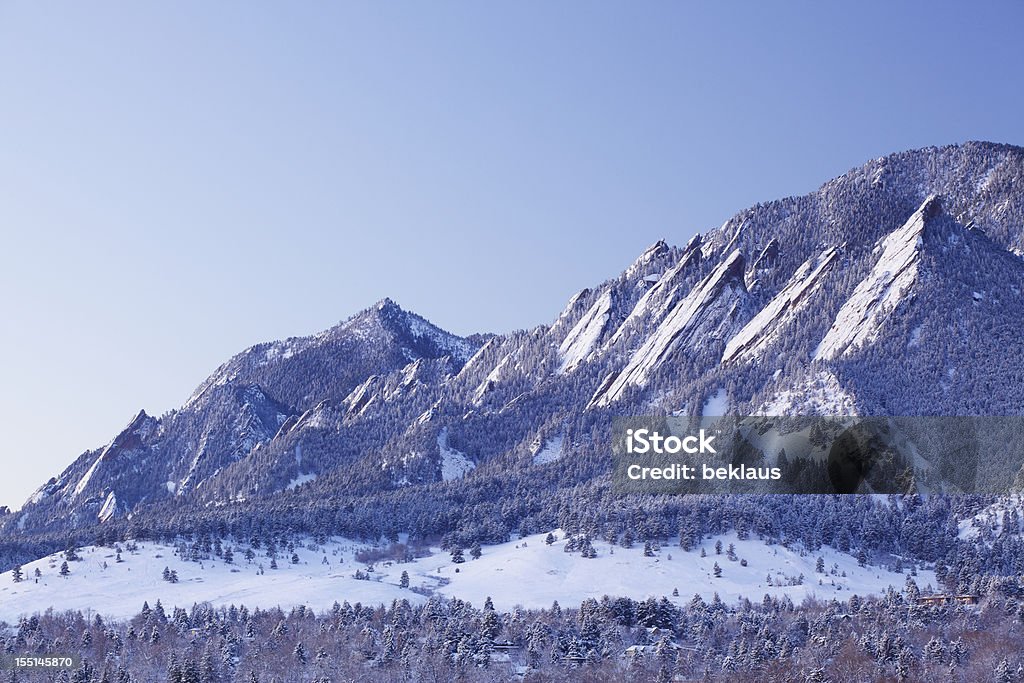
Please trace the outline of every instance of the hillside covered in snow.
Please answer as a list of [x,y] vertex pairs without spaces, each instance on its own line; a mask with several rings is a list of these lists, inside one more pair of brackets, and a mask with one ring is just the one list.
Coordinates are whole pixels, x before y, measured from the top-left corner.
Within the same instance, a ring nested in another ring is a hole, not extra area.
[[[179,546],[147,542],[78,549],[67,563],[68,553],[58,553],[22,566],[23,580],[15,582],[10,572],[0,577],[0,621],[17,622],[19,618],[52,609],[96,612],[107,618],[124,619],[136,614],[144,603],[190,609],[196,604],[289,610],[301,604],[317,612],[327,612],[336,601],[377,605],[399,600],[421,605],[431,595],[456,597],[481,606],[489,598],[497,610],[549,608],[555,601],[569,606],[605,596],[629,597],[639,601],[667,596],[681,607],[698,595],[709,601],[716,595],[731,605],[743,598],[760,601],[766,594],[800,603],[807,598],[823,600],[883,594],[890,587],[901,591],[907,576],[888,567],[860,565],[855,557],[824,546],[815,552],[739,538],[734,533],[708,538],[687,552],[677,547],[637,546],[626,548],[597,542],[593,558],[565,550],[569,540],[561,530],[553,530],[551,544],[544,533],[481,548],[481,556],[456,563],[440,548],[430,548],[427,556],[398,561],[388,547],[335,539],[319,544],[308,538],[276,552],[227,543],[230,553],[192,555],[186,543]],[[914,578],[921,588],[936,586],[933,571],[914,568]]]
[[[981,590],[987,580],[1024,573],[1024,551],[1017,536],[961,533],[961,527],[992,503],[990,497],[625,496],[612,487],[611,421],[632,415],[1020,416],[1024,375],[1024,149],[979,142],[898,153],[870,161],[804,195],[761,203],[700,234],[681,227],[675,240],[658,240],[634,259],[624,256],[621,275],[580,289],[550,323],[504,334],[453,335],[387,298],[316,335],[257,344],[224,362],[179,409],[156,418],[141,410],[106,444],[86,451],[43,482],[20,510],[0,514],[1,609],[11,618],[36,605],[131,612],[144,600],[326,606],[341,598],[380,603],[432,593],[512,608],[610,595],[680,595],[827,597],[897,588],[911,567],[939,590]],[[281,552],[276,570],[235,556],[232,566],[210,554],[198,568],[157,541],[175,539],[187,546],[209,538],[244,550],[254,538],[296,544],[297,565]],[[354,553],[386,538],[434,550],[408,563],[357,568]],[[931,461],[926,452],[897,472],[910,494],[925,493],[923,474],[957,463]],[[1024,488],[1021,463],[1001,462],[994,483],[1006,491]],[[86,548],[66,578],[53,576],[69,544]],[[537,541],[554,528],[578,544],[570,554]],[[705,547],[715,539],[736,545],[737,561],[724,560]],[[484,555],[455,566],[447,554],[480,545]],[[112,563],[110,547],[139,544]],[[10,571],[20,565],[29,580],[13,585]],[[162,580],[164,565],[178,572],[177,584]],[[410,588],[399,587],[400,571],[409,571]]]

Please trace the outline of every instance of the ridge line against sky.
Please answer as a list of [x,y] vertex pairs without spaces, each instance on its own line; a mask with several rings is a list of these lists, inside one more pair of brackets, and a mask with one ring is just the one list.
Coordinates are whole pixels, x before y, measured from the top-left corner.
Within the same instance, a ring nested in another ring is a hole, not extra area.
[[855,8],[804,3],[771,6],[655,3],[632,8],[608,3],[525,3],[500,8],[451,3],[354,3],[339,7],[286,7],[269,3],[81,4],[12,2],[0,6],[0,84],[6,96],[0,123],[0,221],[4,236],[2,317],[12,331],[0,338],[4,391],[0,411],[9,474],[0,483],[0,504],[15,505],[84,450],[105,444],[142,406],[155,415],[179,405],[220,362],[255,342],[316,332],[386,296],[452,332],[506,331],[551,321],[572,293],[615,275],[657,238],[680,244],[757,202],[805,193],[874,157],[902,150],[974,140],[1024,143],[1022,4],[860,3]]

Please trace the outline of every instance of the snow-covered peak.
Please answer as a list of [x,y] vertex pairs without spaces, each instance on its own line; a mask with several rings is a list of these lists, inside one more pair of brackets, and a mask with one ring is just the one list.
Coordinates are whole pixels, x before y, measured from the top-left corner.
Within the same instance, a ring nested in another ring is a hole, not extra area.
[[608,405],[619,399],[630,386],[646,386],[654,371],[664,363],[680,345],[696,344],[718,336],[731,322],[736,305],[747,295],[743,282],[744,260],[738,248],[725,259],[681,301],[675,307],[632,357],[626,366],[613,381],[599,389],[591,401],[592,406]]
[[880,328],[891,313],[909,292],[917,278],[920,253],[926,222],[940,210],[939,198],[933,195],[928,197],[902,226],[885,237],[875,249],[881,254],[870,272],[856,287],[853,293],[838,313],[833,324],[815,351],[814,359],[825,360],[837,358],[877,338]]
[[561,362],[558,372],[562,374],[570,372],[588,359],[608,325],[612,301],[611,290],[606,290],[568,333],[559,347]]
[[727,363],[735,359],[755,357],[759,354],[772,342],[777,339],[780,332],[799,310],[807,303],[810,294],[820,286],[824,274],[831,268],[839,251],[830,247],[817,257],[810,259],[800,266],[780,292],[729,341],[723,353],[722,362]]
[[644,292],[628,315],[608,341],[606,347],[614,346],[632,329],[641,324],[654,326],[661,322],[664,316],[683,294],[682,282],[689,272],[689,268],[700,260],[702,254],[698,248],[700,241],[700,234],[691,239],[678,262],[665,272]]
[[562,311],[550,329],[557,330],[560,326],[572,319],[577,310],[585,299],[591,292],[590,288],[586,288],[579,291],[570,297]]
[[631,280],[643,273],[648,266],[659,258],[670,253],[671,249],[664,240],[659,240],[650,246],[629,266],[625,272],[625,277]]
[[158,426],[157,420],[149,416],[144,410],[140,411],[124,429],[104,448],[79,480],[72,492],[72,498],[80,496],[93,480],[101,465],[120,454],[140,448],[144,440],[149,437]]
[[323,334],[332,337],[348,336],[366,343],[377,344],[389,341],[400,345],[404,350],[407,358],[411,361],[423,355],[448,355],[457,360],[460,365],[466,362],[478,350],[479,345],[437,327],[421,316],[405,310],[388,297]]

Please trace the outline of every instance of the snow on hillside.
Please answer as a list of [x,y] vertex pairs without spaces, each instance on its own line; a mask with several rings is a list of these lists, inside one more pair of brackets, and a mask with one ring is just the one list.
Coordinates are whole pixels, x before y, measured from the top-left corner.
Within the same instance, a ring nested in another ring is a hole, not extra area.
[[669,252],[669,248],[667,244],[664,240],[660,240],[647,248],[627,269],[624,274],[627,279],[632,280],[651,263],[658,258]]
[[927,199],[902,227],[889,234],[880,244],[881,255],[869,275],[857,285],[852,295],[839,311],[833,324],[815,350],[815,359],[833,359],[876,339],[881,325],[916,280],[920,257],[919,250],[927,216],[936,206],[937,198],[933,196]]
[[643,345],[631,358],[628,364],[605,391],[595,396],[591,401],[592,405],[608,405],[618,400],[630,386],[646,386],[651,375],[680,343],[684,344],[700,334],[703,322],[708,321],[712,328],[702,331],[713,337],[717,327],[730,320],[729,310],[737,304],[742,294],[742,284],[737,287],[730,286],[730,276],[739,271],[742,278],[743,258],[739,250],[735,250],[720,264],[682,301],[675,307]]
[[534,448],[530,448],[533,452],[533,459],[532,461],[534,465],[546,464],[557,461],[562,457],[564,444],[564,437],[559,435],[542,442],[537,442]]
[[571,371],[588,359],[595,345],[604,331],[610,317],[611,301],[611,290],[607,290],[600,297],[569,332],[559,347],[561,362],[558,373],[563,374]]
[[821,276],[833,263],[838,252],[836,248],[830,248],[817,257],[810,259],[800,266],[781,291],[749,322],[729,341],[723,353],[722,362],[726,363],[733,359],[756,357],[773,341],[777,338],[782,329],[809,299],[808,295],[818,288],[822,280]]
[[286,490],[292,490],[298,487],[316,480],[318,474],[312,473],[300,473],[297,477],[291,480],[285,487]]
[[975,539],[983,535],[1000,536],[1004,534],[1024,534],[1024,497],[1018,496],[1010,496],[999,500],[986,507],[973,516],[963,520],[959,524],[959,538],[966,540]]
[[[166,610],[202,602],[263,608],[305,605],[317,611],[327,611],[335,601],[387,604],[396,598],[422,604],[427,592],[455,596],[480,606],[489,595],[498,609],[549,607],[555,599],[565,607],[605,595],[640,598],[668,596],[682,606],[698,593],[709,600],[716,593],[728,603],[744,597],[759,601],[765,594],[787,595],[798,604],[804,597],[835,598],[881,593],[888,587],[902,588],[905,576],[872,566],[859,567],[855,559],[826,547],[810,554],[753,539],[739,540],[734,533],[704,540],[701,547],[689,552],[667,545],[648,558],[640,546],[627,549],[596,542],[597,558],[589,559],[565,551],[564,535],[556,529],[557,542],[548,546],[543,533],[484,548],[482,558],[455,565],[448,554],[435,548],[432,555],[407,563],[378,562],[370,572],[354,556],[369,546],[342,539],[296,547],[297,565],[290,562],[291,553],[282,549],[274,570],[262,549],[251,562],[245,559],[243,549],[236,546],[232,565],[218,559],[195,562],[179,558],[173,546],[141,542],[135,552],[123,550],[120,564],[111,548],[89,547],[79,550],[81,561],[69,562],[70,575],[60,577],[61,553],[24,565],[25,580],[15,584],[9,571],[0,577],[0,620],[14,622],[22,615],[53,609],[90,611],[122,619],[138,612],[146,600],[152,607],[159,598]],[[922,589],[935,584],[934,572],[920,569],[915,580]],[[169,583],[161,578],[165,567],[178,573],[179,583]],[[398,587],[403,570],[409,573],[412,590]],[[819,555],[825,563],[825,574],[814,571]],[[727,557],[729,544],[735,547],[735,561]],[[721,578],[714,577],[715,562],[723,569]],[[716,541],[722,541],[722,555],[715,554]],[[355,579],[357,570],[369,579]]]
[[612,347],[632,328],[642,322],[653,327],[660,323],[664,316],[678,300],[680,288],[678,281],[681,275],[698,257],[699,251],[688,246],[684,255],[677,264],[664,273],[640,298],[626,318],[605,344],[605,348]]
[[473,356],[476,350],[476,346],[467,340],[445,331],[435,326],[416,314],[406,313],[406,322],[408,329],[412,336],[418,339],[427,339],[456,359],[465,362]]
[[[549,607],[554,599],[564,606],[577,604],[588,597],[627,596],[637,599],[668,596],[682,606],[697,593],[708,599],[717,594],[728,603],[743,597],[760,600],[766,593],[777,596],[788,595],[798,604],[804,597],[847,599],[850,595],[878,594],[890,586],[902,589],[906,576],[873,566],[859,567],[855,558],[823,546],[820,552],[803,555],[779,545],[769,546],[756,539],[740,540],[732,533],[705,540],[701,546],[687,553],[672,545],[663,547],[654,557],[645,557],[642,546],[626,549],[601,543],[593,544],[599,556],[587,560],[578,554],[564,552],[565,539],[557,532],[559,540],[549,547],[544,543],[545,533],[487,548],[480,559],[456,566],[447,561],[447,556],[423,558],[413,564],[452,581],[437,591],[479,604],[489,595],[498,609]],[[932,571],[918,571],[918,586],[937,585]],[[826,574],[817,574],[814,567],[819,556],[825,561]],[[737,561],[726,559],[728,544],[734,544]],[[803,574],[803,585],[779,585],[797,579]],[[722,578],[714,578],[714,563],[722,567]],[[720,540],[723,545],[722,555],[716,555],[715,543]],[[773,587],[767,584],[767,576],[773,576]],[[700,558],[701,547],[708,556]],[[676,588],[680,596],[671,597]]]
[[462,478],[476,467],[475,463],[464,454],[449,447],[447,443],[447,428],[443,428],[438,434],[437,441],[441,459],[442,480],[448,481]]
[[856,399],[844,389],[835,375],[827,370],[820,370],[802,383],[791,388],[777,392],[774,396],[754,413],[769,416],[800,415],[857,416]]
[[724,387],[719,387],[713,394],[709,394],[702,408],[701,415],[704,417],[720,417],[728,414],[729,402],[727,391]]
[[[122,551],[123,563],[117,563],[115,551],[110,548],[89,546],[79,551],[80,561],[68,563],[71,574],[64,578],[59,573],[64,554],[55,554],[23,566],[25,580],[15,584],[9,571],[0,578],[0,620],[15,622],[20,615],[44,611],[48,609],[92,611],[114,618],[125,618],[137,613],[145,600],[153,606],[158,598],[169,609],[174,606],[189,607],[196,602],[209,602],[214,605],[285,606],[305,604],[324,610],[347,596],[370,603],[390,602],[394,597],[404,597],[414,603],[424,600],[421,596],[388,584],[352,578],[358,566],[352,555],[362,546],[340,541],[316,551],[305,548],[295,548],[301,562],[291,565],[288,552],[278,558],[278,569],[269,569],[270,560],[262,554],[250,563],[237,551],[232,565],[216,559],[199,563],[183,560],[174,553],[176,548],[154,543],[139,543],[137,552]],[[173,584],[162,579],[164,567],[177,572],[180,581]],[[34,574],[37,567],[42,575],[37,581]]]

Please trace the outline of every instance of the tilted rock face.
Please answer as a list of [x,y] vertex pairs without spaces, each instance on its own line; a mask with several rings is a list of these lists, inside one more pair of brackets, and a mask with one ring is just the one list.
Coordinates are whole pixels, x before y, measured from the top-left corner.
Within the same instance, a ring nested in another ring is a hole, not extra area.
[[833,359],[876,339],[885,318],[900,302],[916,281],[926,222],[936,216],[940,210],[939,198],[933,195],[929,197],[904,225],[887,236],[879,245],[880,256],[868,276],[858,284],[853,293],[840,310],[832,326],[815,351],[815,359]]
[[804,262],[797,270],[779,293],[734,336],[728,342],[722,356],[722,362],[727,363],[733,360],[756,358],[784,332],[787,325],[792,322],[795,314],[807,305],[816,289],[822,284],[829,269],[836,263],[840,250],[835,247],[830,247],[816,257]]
[[737,248],[721,263],[683,300],[678,303],[654,331],[647,341],[632,357],[626,366],[604,391],[599,390],[590,403],[594,406],[608,406],[621,398],[630,386],[645,387],[653,375],[677,350],[703,344],[710,340],[725,338],[735,324],[745,316],[747,294],[743,278],[744,262],[741,253]]

